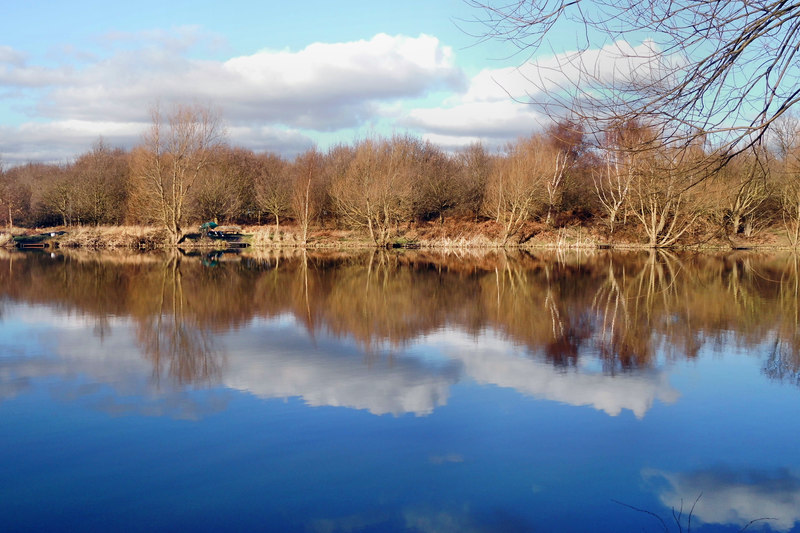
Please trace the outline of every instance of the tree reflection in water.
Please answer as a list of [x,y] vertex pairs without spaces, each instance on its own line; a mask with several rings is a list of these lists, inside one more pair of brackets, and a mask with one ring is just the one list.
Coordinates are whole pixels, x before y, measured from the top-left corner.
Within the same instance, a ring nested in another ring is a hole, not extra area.
[[781,275],[778,293],[779,308],[783,319],[775,336],[772,349],[764,364],[764,373],[770,378],[800,386],[800,316],[798,316],[798,303],[800,299],[800,257],[795,253],[786,258],[786,267],[781,271]]
[[798,330],[800,290],[800,260],[796,255],[742,253],[710,254],[678,254],[673,252],[613,253],[606,251],[578,254],[489,251],[452,253],[371,251],[358,253],[266,250],[223,256],[215,268],[205,267],[200,259],[173,254],[150,255],[66,253],[62,255],[6,253],[0,255],[0,291],[5,299],[54,306],[95,318],[97,334],[105,334],[108,317],[128,317],[134,322],[142,351],[152,363],[155,381],[167,377],[181,383],[218,381],[225,368],[225,354],[215,341],[219,334],[232,333],[255,319],[289,315],[313,337],[321,332],[355,341],[369,357],[395,352],[418,338],[450,327],[474,336],[491,329],[531,355],[564,370],[576,366],[584,353],[599,357],[606,373],[635,372],[655,366],[657,357],[694,358],[702,347],[716,348],[730,342],[765,351],[764,374],[800,385],[800,334]]
[[147,358],[153,363],[153,379],[158,383],[165,374],[179,383],[215,382],[220,376],[224,358],[215,348],[213,335],[198,319],[199,315],[189,303],[185,294],[181,267],[182,257],[176,252],[164,258],[160,271],[161,283],[155,287],[157,298],[153,310],[137,322],[137,336]]

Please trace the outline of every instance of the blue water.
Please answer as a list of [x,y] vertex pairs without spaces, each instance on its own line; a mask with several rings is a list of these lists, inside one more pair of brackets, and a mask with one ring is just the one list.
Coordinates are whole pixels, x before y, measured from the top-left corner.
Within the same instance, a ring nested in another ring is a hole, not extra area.
[[691,531],[738,531],[754,520],[747,530],[800,531],[800,454],[796,445],[800,420],[800,387],[768,379],[762,370],[770,342],[738,347],[735,342],[703,346],[693,359],[658,355],[649,367],[625,372],[604,372],[598,354],[586,349],[575,366],[554,365],[490,326],[475,333],[452,323],[400,343],[386,341],[367,349],[352,336],[309,327],[292,314],[254,317],[234,327],[207,330],[219,370],[210,379],[180,381],[159,373],[143,347],[141,326],[133,316],[105,316],[101,333],[96,315],[67,307],[6,296],[0,335],[0,522],[2,531],[454,531],[664,531],[659,515],[670,532],[680,530],[672,514],[682,510],[683,531],[693,504]]

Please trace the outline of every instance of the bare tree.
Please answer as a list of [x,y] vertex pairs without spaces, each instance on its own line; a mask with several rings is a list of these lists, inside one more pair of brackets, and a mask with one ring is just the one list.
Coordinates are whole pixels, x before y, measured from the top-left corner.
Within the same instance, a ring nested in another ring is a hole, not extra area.
[[14,226],[15,220],[26,215],[30,208],[30,202],[32,193],[29,179],[31,172],[26,172],[26,170],[33,170],[38,165],[27,165],[26,168],[17,168],[4,172],[0,172],[0,217],[5,218],[7,226],[10,228]]
[[41,193],[39,201],[40,217],[46,220],[56,216],[62,225],[67,226],[72,225],[75,212],[74,202],[75,188],[68,178],[63,178],[56,181],[49,183],[45,189]]
[[204,220],[212,220],[216,222],[235,220],[245,218],[248,210],[253,208],[253,192],[255,177],[255,156],[249,149],[224,147],[217,150],[213,158],[201,174],[194,197],[194,201],[197,214]]
[[726,236],[734,236],[740,234],[746,237],[751,237],[762,227],[773,220],[769,209],[773,186],[771,182],[770,155],[765,149],[755,147],[749,151],[741,154],[713,176],[710,186],[715,200],[713,214],[716,221]]
[[630,197],[635,180],[638,160],[651,144],[655,144],[655,133],[634,120],[621,123],[605,132],[600,148],[604,163],[598,168],[593,169],[592,178],[597,197],[607,217],[606,222],[611,237],[622,215],[624,223],[625,214],[629,208]]
[[324,174],[324,156],[315,147],[297,156],[292,167],[292,206],[295,219],[300,226],[303,244],[307,244],[310,225],[319,215],[323,204],[324,188],[323,182]]
[[788,113],[777,121],[771,133],[772,147],[777,160],[773,164],[776,181],[776,190],[780,205],[780,213],[790,244],[795,247],[800,246],[800,117],[793,113]]
[[634,175],[632,166],[623,159],[614,157],[612,152],[608,151],[604,156],[604,166],[593,173],[593,180],[596,193],[600,203],[607,216],[606,221],[609,235],[613,236],[617,223],[627,204]]
[[800,130],[795,122],[791,121],[781,125],[778,129],[779,153],[778,171],[779,175],[779,193],[781,205],[781,215],[788,238],[792,246],[796,247],[800,246]]
[[143,143],[135,150],[132,160],[132,188],[134,216],[152,220],[162,225],[169,232],[173,244],[179,244],[183,234],[183,224],[187,221],[190,196],[202,173],[212,161],[215,150],[222,146],[224,134],[219,117],[211,108],[199,105],[177,105],[167,116],[165,122],[159,109],[155,108],[152,113],[152,127],[143,137]]
[[123,208],[126,198],[126,190],[129,168],[127,156],[122,150],[110,148],[101,137],[89,152],[79,157],[72,166],[71,173],[72,183],[62,185],[55,191],[60,213],[66,216],[64,197],[64,185],[72,186],[75,204],[74,209],[82,222],[98,225],[102,223],[118,223],[122,221]]
[[[527,57],[552,49],[551,38],[572,22],[584,25],[585,32],[569,31],[577,37],[576,50],[556,55],[553,70],[537,69],[529,77],[532,84],[545,91],[545,96],[537,100],[558,114],[558,107],[579,113],[600,123],[627,118],[645,119],[673,139],[681,138],[689,145],[695,137],[715,134],[727,157],[760,140],[771,123],[800,99],[800,72],[796,67],[800,35],[800,4],[778,0],[732,0],[724,2],[643,0],[635,3],[622,0],[464,0],[480,12],[476,17],[479,37],[506,41]],[[640,46],[628,41],[631,35],[645,36]],[[567,70],[574,75],[566,79]]]
[[371,139],[360,142],[355,148],[352,158],[344,173],[334,176],[331,186],[331,194],[337,211],[344,221],[353,227],[367,229],[372,240],[379,246],[384,246],[388,243],[394,229],[401,220],[407,220],[412,212],[413,184],[410,170],[413,142],[403,137],[396,137],[390,140]]
[[280,227],[280,218],[287,215],[291,212],[292,200],[292,185],[289,180],[288,167],[286,161],[276,154],[267,153],[259,156],[257,160],[257,167],[254,184],[257,204],[260,210],[274,217],[276,230]]
[[800,187],[797,180],[791,180],[785,184],[781,197],[782,215],[788,238],[791,245],[796,248],[800,246]]
[[508,155],[494,165],[490,175],[485,198],[485,209],[503,228],[502,240],[504,244],[521,229],[525,222],[531,219],[541,208],[547,208],[548,217],[551,213],[552,193],[563,175],[566,163],[565,154],[541,135],[536,135],[527,139],[523,139],[510,146]]
[[567,166],[567,155],[564,151],[557,150],[554,155],[553,167],[551,172],[546,176],[545,187],[547,195],[547,212],[545,222],[548,226],[552,224],[554,210],[560,207],[562,197]]
[[413,189],[413,206],[414,216],[419,219],[428,220],[436,218],[443,224],[445,214],[456,206],[458,201],[458,194],[456,178],[457,168],[452,158],[441,149],[429,142],[407,137],[404,139],[408,146],[409,167],[410,177],[415,185]]
[[459,199],[459,204],[474,216],[476,221],[479,217],[484,200],[488,179],[493,161],[492,157],[480,143],[470,145],[456,155],[460,170],[455,178],[458,183]]
[[575,181],[573,173],[584,154],[587,145],[584,141],[584,134],[583,125],[576,121],[564,119],[547,126],[546,133],[549,142],[555,150],[556,163],[554,170],[545,184],[547,195],[547,213],[545,221],[547,225],[553,225],[554,217],[557,212],[563,209],[565,193],[571,181]]
[[681,237],[694,228],[694,224],[706,211],[708,196],[701,190],[696,187],[690,190],[690,185],[698,182],[696,173],[703,154],[692,148],[676,148],[667,146],[638,159],[634,172],[634,180],[632,184],[632,212],[645,234],[648,246],[654,248],[667,247],[675,244]]
[[232,176],[235,170],[219,161],[212,166],[207,167],[202,173],[195,187],[195,192],[192,199],[192,210],[201,220],[219,223],[225,223],[235,216],[238,211],[238,203],[239,197],[231,186],[233,181]]

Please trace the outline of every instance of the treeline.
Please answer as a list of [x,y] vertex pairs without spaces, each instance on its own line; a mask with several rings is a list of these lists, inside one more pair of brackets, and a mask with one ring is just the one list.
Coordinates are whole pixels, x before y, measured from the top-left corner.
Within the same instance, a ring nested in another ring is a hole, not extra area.
[[414,224],[455,218],[461,221],[488,222],[499,244],[523,243],[537,230],[574,225],[587,227],[603,240],[635,242],[660,247],[715,237],[753,237],[767,228],[780,228],[793,246],[800,244],[800,127],[791,117],[775,125],[769,141],[723,161],[704,143],[678,147],[644,124],[628,122],[602,133],[589,132],[581,124],[564,121],[494,152],[477,143],[453,154],[431,143],[410,135],[365,139],[321,151],[313,148],[290,160],[272,152],[256,152],[226,144],[217,117],[206,108],[182,105],[165,117],[155,112],[151,129],[131,152],[110,147],[101,141],[69,164],[29,164],[0,171],[0,220],[8,226],[37,227],[87,225],[154,224],[165,228],[177,244],[187,229],[210,219],[222,224],[281,224],[290,219],[306,242],[313,227],[363,230],[378,245],[385,245]]

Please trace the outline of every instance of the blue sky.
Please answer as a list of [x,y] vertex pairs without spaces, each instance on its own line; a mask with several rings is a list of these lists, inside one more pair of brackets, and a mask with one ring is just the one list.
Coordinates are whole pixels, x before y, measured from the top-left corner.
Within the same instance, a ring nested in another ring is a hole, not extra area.
[[150,109],[157,103],[164,109],[178,102],[214,105],[226,123],[230,143],[258,151],[269,150],[291,155],[316,144],[323,148],[337,142],[348,143],[370,134],[413,133],[451,149],[479,140],[493,147],[533,131],[546,121],[533,107],[513,100],[527,98],[534,89],[525,72],[514,69],[525,61],[503,42],[482,42],[463,30],[480,30],[466,22],[481,15],[461,0],[352,1],[259,2],[230,0],[223,3],[143,0],[132,3],[39,1],[7,3],[0,25],[0,157],[7,166],[32,161],[68,161],[102,136],[110,144],[128,148],[136,144],[149,122]]

